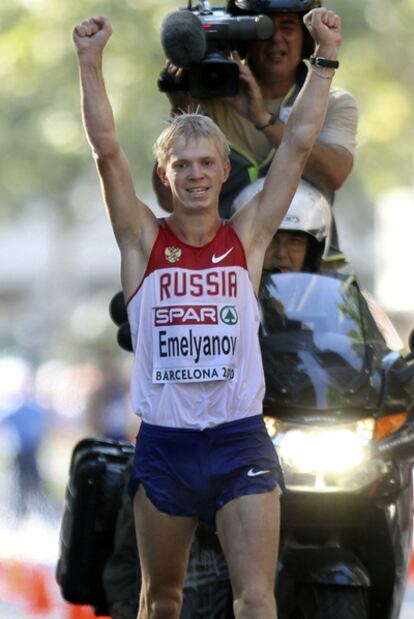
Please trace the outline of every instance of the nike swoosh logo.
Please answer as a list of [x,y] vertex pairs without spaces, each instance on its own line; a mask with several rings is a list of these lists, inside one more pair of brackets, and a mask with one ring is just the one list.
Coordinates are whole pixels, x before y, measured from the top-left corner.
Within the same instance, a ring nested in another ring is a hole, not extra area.
[[252,468],[247,472],[247,476],[252,477],[265,474],[270,472],[270,470],[254,470],[254,468]]
[[223,254],[219,256],[216,257],[215,254],[213,254],[212,259],[212,263],[214,263],[215,264],[220,262],[226,258],[230,253],[233,249],[233,246]]

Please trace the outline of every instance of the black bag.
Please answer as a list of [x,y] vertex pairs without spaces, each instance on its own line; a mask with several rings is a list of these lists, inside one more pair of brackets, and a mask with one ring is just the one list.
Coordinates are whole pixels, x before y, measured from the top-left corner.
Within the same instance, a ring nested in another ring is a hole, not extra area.
[[134,447],[130,443],[103,439],[87,438],[82,440],[75,446],[72,454],[69,472],[69,479],[66,490],[65,505],[60,532],[60,553],[56,570],[56,579],[60,587],[62,596],[68,603],[92,605],[98,614],[108,614],[106,599],[101,577],[104,564],[112,551],[116,519],[125,483],[125,469],[127,462],[134,452]]

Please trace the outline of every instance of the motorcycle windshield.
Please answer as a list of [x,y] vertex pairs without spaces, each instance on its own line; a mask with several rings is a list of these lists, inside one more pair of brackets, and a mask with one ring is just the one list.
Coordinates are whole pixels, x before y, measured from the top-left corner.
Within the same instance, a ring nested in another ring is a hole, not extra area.
[[379,394],[381,360],[389,350],[361,292],[352,277],[346,280],[333,277],[303,273],[281,274],[264,273],[259,294],[259,302],[261,310],[261,344],[266,383],[265,403],[271,405],[323,410],[365,408],[375,408]]

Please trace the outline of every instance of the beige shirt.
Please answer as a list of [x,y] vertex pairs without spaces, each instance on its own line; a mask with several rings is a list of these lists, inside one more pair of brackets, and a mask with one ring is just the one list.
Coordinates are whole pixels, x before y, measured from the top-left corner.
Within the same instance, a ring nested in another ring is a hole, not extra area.
[[[262,163],[274,148],[270,143],[263,132],[256,130],[251,122],[238,114],[232,105],[220,99],[203,100],[202,105],[203,112],[214,120],[222,130],[233,147],[239,152],[256,164]],[[353,154],[357,143],[356,138],[358,119],[358,109],[357,102],[351,94],[343,90],[333,88],[330,93],[326,117],[317,142],[324,144],[335,144],[343,147]],[[290,108],[283,107],[283,101],[289,99],[291,92],[284,99],[280,98],[265,101],[266,108],[286,123]]]

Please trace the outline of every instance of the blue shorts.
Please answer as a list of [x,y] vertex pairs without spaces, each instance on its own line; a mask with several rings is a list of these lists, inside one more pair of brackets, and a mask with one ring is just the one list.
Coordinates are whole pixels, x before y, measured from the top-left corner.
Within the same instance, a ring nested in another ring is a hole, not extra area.
[[240,496],[267,492],[277,487],[284,489],[283,475],[274,446],[266,430],[263,417],[259,415],[203,430],[181,429],[157,426],[142,422],[136,443],[133,467],[128,487],[131,499],[135,494],[141,482],[148,498],[159,511],[172,515],[194,517],[214,528],[216,512],[229,501]]

